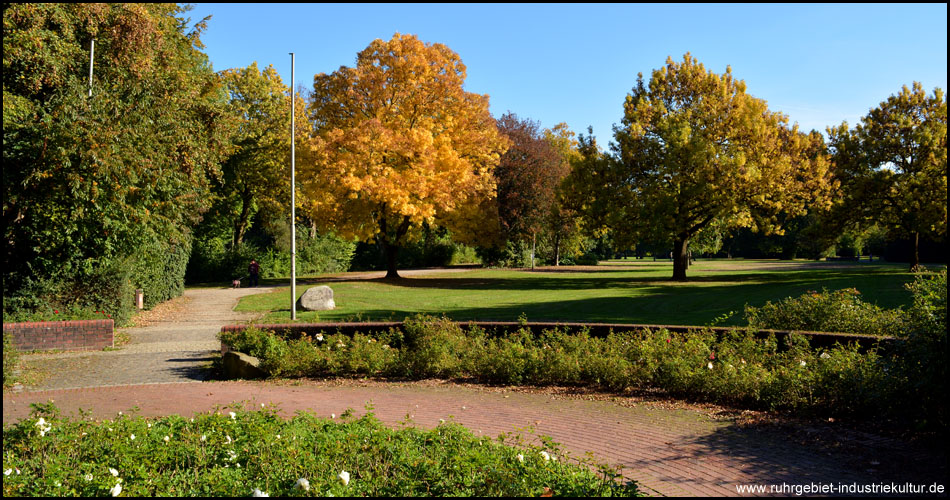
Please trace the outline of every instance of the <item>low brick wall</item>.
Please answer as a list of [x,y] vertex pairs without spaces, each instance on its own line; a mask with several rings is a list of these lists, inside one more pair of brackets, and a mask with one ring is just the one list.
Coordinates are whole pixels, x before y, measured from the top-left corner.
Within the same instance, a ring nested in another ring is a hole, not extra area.
[[[274,331],[289,339],[299,338],[304,333],[311,335],[318,333],[339,333],[351,335],[357,331],[366,334],[402,327],[403,322],[351,322],[349,323],[305,323],[259,324],[252,325],[260,329]],[[885,347],[895,339],[891,337],[879,337],[857,334],[769,330],[759,330],[755,334],[763,339],[770,334],[774,334],[782,350],[789,334],[794,333],[807,337],[813,348],[830,347],[837,343],[844,344],[855,342],[863,349],[874,347]],[[697,326],[593,323],[553,322],[530,322],[523,326],[536,333],[557,327],[566,327],[572,330],[587,328],[592,337],[606,337],[610,331],[616,332],[665,329],[673,332],[686,333],[705,328]],[[490,334],[502,334],[508,331],[516,330],[522,326],[520,322],[458,322],[464,328],[474,325],[480,327]],[[721,336],[735,329],[727,327],[705,327]],[[225,325],[220,331],[241,331],[249,325]],[[229,348],[222,343],[222,354]]]
[[21,351],[46,350],[100,350],[106,347],[114,347],[114,322],[111,318],[106,320],[85,320],[41,322],[3,323],[3,331],[11,334],[16,348]]

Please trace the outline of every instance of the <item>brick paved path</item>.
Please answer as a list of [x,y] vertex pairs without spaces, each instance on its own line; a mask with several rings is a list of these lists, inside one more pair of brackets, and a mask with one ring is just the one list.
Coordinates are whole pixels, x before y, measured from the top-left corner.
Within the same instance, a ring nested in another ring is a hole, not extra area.
[[[326,417],[352,408],[357,416],[365,413],[365,403],[372,403],[378,419],[395,426],[409,415],[416,426],[435,427],[440,419],[454,419],[476,433],[491,436],[532,427],[535,434],[550,436],[575,457],[592,451],[597,460],[624,467],[624,476],[637,480],[647,494],[669,496],[737,496],[736,484],[902,483],[911,477],[903,473],[876,470],[876,465],[841,454],[818,453],[814,449],[791,442],[782,434],[739,428],[727,421],[714,421],[697,411],[652,408],[647,406],[624,407],[612,402],[596,401],[428,383],[333,383],[311,382],[290,383],[233,381],[221,382],[154,384],[4,394],[3,417],[4,425],[29,415],[29,403],[53,401],[66,414],[78,414],[78,408],[92,409],[95,417],[108,417],[137,408],[142,416],[183,415],[247,405],[249,409],[259,408],[260,403],[275,403],[287,417],[302,409]],[[881,449],[881,460],[893,460],[887,448],[902,445],[882,440],[867,444]],[[931,458],[921,454],[915,463],[902,463],[901,470],[913,470],[921,466],[932,467]],[[928,481],[945,481],[938,476]]]
[[416,426],[433,427],[442,419],[452,418],[477,433],[493,436],[531,427],[536,434],[549,436],[576,457],[591,451],[597,460],[624,467],[624,475],[639,482],[645,493],[670,496],[737,496],[736,485],[803,484],[938,482],[946,485],[946,456],[918,452],[901,442],[870,436],[852,444],[867,453],[831,453],[797,443],[794,435],[737,427],[732,421],[716,421],[699,412],[536,394],[437,383],[319,382],[202,382],[205,374],[199,367],[217,346],[214,334],[222,324],[233,322],[236,315],[231,309],[245,290],[191,290],[190,310],[178,318],[192,321],[169,322],[130,331],[132,343],[120,352],[45,355],[45,362],[62,369],[42,387],[28,387],[26,391],[3,393],[3,425],[27,417],[31,403],[53,401],[66,414],[78,415],[78,408],[90,409],[96,417],[107,417],[139,407],[142,416],[185,415],[246,403],[257,409],[261,403],[275,403],[287,417],[302,409],[326,416],[352,408],[360,416],[368,402],[379,419],[395,426],[409,415]]

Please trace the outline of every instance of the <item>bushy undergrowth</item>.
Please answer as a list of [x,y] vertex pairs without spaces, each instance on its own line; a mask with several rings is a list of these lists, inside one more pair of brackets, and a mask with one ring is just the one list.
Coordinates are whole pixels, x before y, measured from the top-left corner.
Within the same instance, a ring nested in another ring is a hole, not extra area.
[[256,492],[273,496],[542,496],[547,493],[569,496],[637,496],[636,482],[620,483],[618,474],[606,466],[566,457],[556,444],[541,436],[539,446],[523,435],[503,436],[497,440],[479,438],[456,423],[444,423],[428,431],[406,425],[393,431],[369,413],[357,419],[349,411],[338,419],[328,419],[302,412],[290,419],[282,419],[274,408],[223,414],[212,412],[189,419],[174,416],[150,419],[120,414],[115,420],[61,419],[52,405],[37,405],[32,417],[3,430],[3,496],[250,496]]
[[749,326],[759,329],[835,332],[904,337],[922,332],[946,332],[946,309],[947,271],[943,270],[935,273],[917,273],[914,282],[906,284],[905,288],[912,293],[914,303],[907,309],[885,309],[863,301],[858,290],[853,288],[818,292],[812,291],[797,297],[789,297],[776,303],[768,302],[762,307],[745,306],[745,317]]
[[661,329],[609,334],[606,338],[591,337],[585,329],[575,333],[564,329],[552,329],[535,336],[525,327],[507,335],[494,336],[477,327],[464,328],[450,320],[421,317],[405,321],[403,329],[373,336],[364,335],[324,334],[287,341],[273,332],[253,328],[221,334],[221,339],[235,349],[262,359],[262,366],[272,377],[374,376],[408,379],[455,378],[495,384],[560,385],[586,385],[612,390],[631,388],[660,388],[674,395],[764,409],[827,411],[852,414],[872,412],[893,389],[875,350],[861,353],[856,344],[820,350],[810,349],[805,338],[792,335],[785,350],[780,350],[775,338],[757,339],[751,330],[737,330],[721,338],[709,330],[680,334]]
[[13,296],[3,298],[3,322],[50,321],[97,319],[113,319],[118,326],[127,325],[134,312],[133,262],[127,259],[85,269],[65,271],[56,277],[31,280]]
[[[219,282],[248,277],[248,264],[254,258],[260,265],[261,278],[279,278],[291,276],[291,256],[289,248],[289,231],[287,248],[255,244],[247,242],[230,249],[228,243],[221,237],[204,236],[196,239],[193,251],[187,265],[185,281],[190,283],[205,282]],[[296,243],[297,247],[296,270],[298,276],[311,275],[346,271],[350,266],[356,244],[342,239],[330,234],[316,234],[312,238],[306,228],[298,228]]]
[[776,303],[768,302],[762,307],[745,306],[745,317],[751,327],[762,329],[811,331],[853,333],[886,336],[898,335],[904,328],[905,315],[900,309],[888,310],[863,301],[858,290],[850,288],[835,291],[809,292],[798,297],[789,297]]
[[913,293],[913,303],[905,315],[905,329],[901,334],[892,360],[894,376],[901,379],[900,405],[917,409],[919,415],[916,419],[917,425],[925,428],[946,426],[948,422],[947,408],[948,380],[947,362],[948,358],[947,325],[947,274],[945,270],[932,275],[919,275],[915,281],[905,287]]
[[[862,301],[856,289],[807,293],[797,298],[788,298],[776,304],[768,303],[761,308],[746,307],[746,317],[752,327],[771,329],[788,329],[843,332],[895,336],[897,340],[889,350],[887,357],[870,360],[859,370],[843,374],[837,379],[837,389],[859,392],[879,391],[881,395],[864,396],[867,401],[877,400],[881,405],[881,414],[909,415],[914,424],[922,428],[942,428],[948,421],[946,397],[947,391],[947,271],[943,270],[935,273],[919,273],[913,282],[904,286],[913,294],[913,302],[908,309],[886,310]],[[820,386],[815,389],[819,394],[830,395],[828,387]],[[882,373],[870,373],[871,368]]]

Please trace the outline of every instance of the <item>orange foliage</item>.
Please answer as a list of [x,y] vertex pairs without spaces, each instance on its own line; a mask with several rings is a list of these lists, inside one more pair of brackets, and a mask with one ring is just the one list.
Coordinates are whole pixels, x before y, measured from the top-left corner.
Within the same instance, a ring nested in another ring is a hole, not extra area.
[[493,171],[507,147],[506,139],[499,134],[489,111],[488,96],[464,92],[465,67],[457,54],[442,44],[425,44],[414,36],[397,34],[389,42],[377,39],[358,55],[355,68],[343,67],[331,74],[316,74],[308,111],[315,133],[308,152],[302,155],[300,169],[301,189],[306,198],[305,207],[318,224],[343,236],[367,240],[378,236],[385,246],[399,246],[411,229],[424,221],[446,225],[458,232],[477,231],[477,225],[462,223],[453,228],[453,220],[470,221],[470,217],[451,217],[456,211],[469,213],[494,195]]

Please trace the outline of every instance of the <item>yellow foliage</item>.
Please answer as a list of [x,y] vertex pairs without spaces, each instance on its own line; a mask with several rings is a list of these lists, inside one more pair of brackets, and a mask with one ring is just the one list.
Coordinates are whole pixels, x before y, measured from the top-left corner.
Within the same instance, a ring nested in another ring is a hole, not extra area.
[[[312,219],[344,236],[367,240],[379,234],[387,242],[397,244],[411,226],[442,218],[447,225],[457,219],[448,216],[463,206],[472,207],[494,195],[492,172],[507,147],[506,139],[498,133],[488,108],[488,97],[463,91],[465,68],[458,55],[442,44],[425,44],[414,36],[397,34],[387,42],[377,39],[358,55],[355,68],[343,67],[330,75],[316,74],[308,112],[316,132],[299,166],[301,184]],[[467,230],[464,223],[456,231]]]

